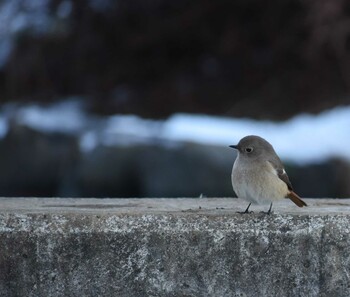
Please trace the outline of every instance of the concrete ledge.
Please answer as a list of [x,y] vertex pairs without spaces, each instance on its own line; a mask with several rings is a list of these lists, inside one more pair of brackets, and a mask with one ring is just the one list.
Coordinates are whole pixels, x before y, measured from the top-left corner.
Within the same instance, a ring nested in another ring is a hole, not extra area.
[[350,296],[350,200],[308,199],[309,207],[300,209],[287,200],[275,204],[273,215],[268,216],[258,212],[269,207],[253,207],[255,214],[241,215],[235,211],[245,209],[246,203],[233,198],[210,199],[90,199],[21,198],[0,198],[0,296],[182,296]]

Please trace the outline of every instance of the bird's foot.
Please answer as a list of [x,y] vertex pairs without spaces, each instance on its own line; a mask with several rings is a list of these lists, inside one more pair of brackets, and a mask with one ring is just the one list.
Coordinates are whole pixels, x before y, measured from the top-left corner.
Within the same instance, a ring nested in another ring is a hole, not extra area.
[[253,211],[238,211],[235,213],[243,214],[241,215],[246,214],[250,214],[255,212]]
[[273,211],[260,211],[260,213],[264,214],[269,215],[273,214]]
[[243,214],[248,214],[253,213],[253,211],[249,211],[249,208],[251,204],[250,202],[249,204],[245,211],[239,212],[236,213]]
[[267,212],[263,211],[259,212],[261,213],[269,215],[273,213],[272,208],[272,203],[271,203],[268,211]]

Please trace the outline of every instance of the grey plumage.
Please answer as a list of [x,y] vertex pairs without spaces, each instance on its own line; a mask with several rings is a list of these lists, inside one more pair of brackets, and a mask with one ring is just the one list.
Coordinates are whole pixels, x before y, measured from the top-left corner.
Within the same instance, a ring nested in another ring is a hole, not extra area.
[[[258,136],[250,135],[241,139],[237,145],[229,146],[238,150],[238,155],[234,163],[231,177],[234,190],[239,198],[245,199],[251,203],[256,203],[260,204],[267,203],[271,203],[269,213],[271,210],[272,202],[288,197],[296,204],[301,207],[306,205],[294,191],[291,183],[280,159],[271,144],[264,139]],[[246,211],[248,213],[249,205]]]

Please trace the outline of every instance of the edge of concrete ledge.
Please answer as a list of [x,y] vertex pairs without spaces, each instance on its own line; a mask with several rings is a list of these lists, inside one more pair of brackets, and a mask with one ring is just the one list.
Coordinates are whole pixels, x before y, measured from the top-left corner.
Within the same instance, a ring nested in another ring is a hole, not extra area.
[[[0,200],[0,213],[18,212],[19,213],[94,213],[99,214],[103,213],[118,214],[170,214],[182,214],[193,213],[207,215],[241,215],[236,213],[246,208],[247,202],[241,200],[236,198],[34,198],[8,198],[2,197]],[[286,214],[297,215],[329,215],[350,214],[350,199],[335,199],[325,198],[323,199],[305,199],[308,205],[307,207],[300,208],[293,204],[290,200],[286,199],[273,204],[273,215],[280,215]],[[258,215],[260,212],[268,209],[269,205],[252,205],[250,209],[255,212],[249,215]]]

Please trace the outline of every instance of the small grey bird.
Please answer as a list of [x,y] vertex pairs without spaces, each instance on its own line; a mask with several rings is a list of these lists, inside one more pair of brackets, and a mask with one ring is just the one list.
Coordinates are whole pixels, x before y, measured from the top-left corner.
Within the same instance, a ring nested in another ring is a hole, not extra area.
[[239,198],[245,199],[250,202],[247,208],[243,213],[248,213],[249,208],[252,203],[260,204],[271,203],[267,214],[270,214],[273,202],[285,198],[290,198],[298,207],[308,206],[293,190],[291,183],[280,159],[271,144],[264,139],[258,136],[250,135],[241,139],[237,145],[229,145],[238,151],[238,155],[233,166],[231,178],[233,188]]

